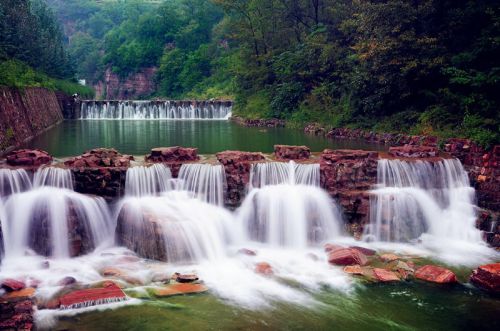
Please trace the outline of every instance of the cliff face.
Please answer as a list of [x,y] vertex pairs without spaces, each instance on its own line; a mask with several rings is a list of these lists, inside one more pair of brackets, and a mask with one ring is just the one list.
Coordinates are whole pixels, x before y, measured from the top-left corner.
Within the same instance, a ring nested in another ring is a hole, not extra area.
[[8,149],[19,146],[30,139],[41,133],[45,130],[63,120],[62,106],[55,93],[55,92],[42,88],[26,88],[22,90],[4,87],[0,87],[0,154]]
[[126,79],[122,79],[109,69],[106,70],[104,80],[97,83],[94,87],[96,91],[96,97],[99,99],[118,99],[123,100],[132,99],[136,99],[142,96],[146,96],[154,92],[156,87],[154,81],[154,76],[157,70],[156,68],[145,68],[138,72],[130,75]]

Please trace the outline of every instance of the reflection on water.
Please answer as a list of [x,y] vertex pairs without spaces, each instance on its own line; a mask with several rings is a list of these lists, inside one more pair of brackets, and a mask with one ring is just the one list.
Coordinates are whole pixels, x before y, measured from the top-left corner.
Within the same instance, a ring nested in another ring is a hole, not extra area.
[[153,120],[138,120],[94,121],[77,120],[67,121],[37,137],[25,147],[43,149],[57,157],[62,157],[80,154],[86,150],[99,147],[112,147],[123,153],[138,155],[147,154],[151,148],[179,145],[189,147],[198,147],[200,154],[209,154],[227,150],[236,150],[272,152],[274,144],[306,145],[310,147],[313,152],[319,152],[326,148],[339,148],[383,150],[384,146],[363,142],[348,140],[333,141],[322,137],[317,137],[303,134],[301,130],[278,128],[247,128],[228,121]]

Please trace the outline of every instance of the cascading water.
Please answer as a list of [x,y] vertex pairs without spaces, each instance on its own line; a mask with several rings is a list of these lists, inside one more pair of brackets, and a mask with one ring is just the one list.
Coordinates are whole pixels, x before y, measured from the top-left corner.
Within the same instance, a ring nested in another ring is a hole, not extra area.
[[177,185],[177,190],[182,190],[192,192],[198,199],[215,205],[222,206],[224,203],[224,188],[225,176],[224,167],[221,165],[199,164],[183,164],[180,170]]
[[370,238],[380,241],[408,242],[417,239],[424,233],[438,237],[473,242],[481,242],[480,231],[474,227],[476,217],[474,202],[474,189],[470,186],[468,177],[460,162],[456,159],[442,160],[437,162],[421,161],[409,162],[383,159],[378,162],[378,183],[371,199],[371,216],[370,225],[366,227],[365,238]]
[[151,166],[146,166],[132,167],[127,170],[125,189],[126,196],[149,196],[154,195],[171,190],[174,185],[172,181],[172,175],[170,169],[166,166],[162,164],[155,164]]
[[58,258],[64,258],[72,255],[72,241],[81,242],[81,250],[88,252],[110,240],[114,227],[109,220],[111,219],[105,201],[101,198],[91,198],[66,189],[47,187],[41,187],[30,191],[10,196],[4,203],[4,211],[2,219],[2,228],[4,239],[5,255],[6,259],[14,259],[24,256],[28,250],[32,250],[41,255],[52,256]]
[[12,170],[10,169],[0,169],[0,199],[8,196],[12,194],[18,193],[29,190],[32,186],[30,177],[26,171],[27,170],[21,169]]
[[232,108],[232,104],[227,102],[210,101],[200,102],[165,101],[83,101],[81,105],[80,118],[83,119],[221,119],[227,119],[231,116]]
[[292,161],[288,162],[289,163],[279,162],[259,163],[252,166],[250,177],[250,189],[257,188],[268,185],[289,184],[300,184],[319,187],[320,185],[320,164],[298,164]]
[[54,167],[45,167],[38,169],[35,173],[33,181],[33,187],[39,187],[48,186],[68,189],[73,191],[73,178],[72,173],[70,169],[66,169]]
[[316,245],[340,235],[340,228],[341,216],[336,206],[331,200],[327,193],[319,188],[319,164],[302,164],[273,162],[273,163],[258,164],[253,167],[251,175],[251,190],[238,211],[238,217],[248,240],[263,242],[276,246],[303,248]]
[[[234,240],[233,219],[230,213],[223,208],[209,204],[194,198],[184,191],[171,191],[157,197],[125,198],[119,208],[117,223],[119,232],[124,241],[132,245],[141,255],[152,258],[153,257],[175,263],[200,261],[205,259],[213,260],[225,257],[227,245]],[[149,242],[154,238],[158,240],[153,243]],[[159,242],[163,243],[163,247],[158,247]]]

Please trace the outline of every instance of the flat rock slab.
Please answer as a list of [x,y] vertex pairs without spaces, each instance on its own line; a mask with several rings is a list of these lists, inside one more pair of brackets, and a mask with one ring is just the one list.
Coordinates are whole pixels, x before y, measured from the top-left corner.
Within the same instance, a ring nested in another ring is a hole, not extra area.
[[176,284],[173,284],[154,290],[154,295],[158,297],[166,297],[178,295],[202,293],[208,291],[207,287],[201,284],[193,283],[180,283]]
[[347,266],[345,265],[360,265],[362,266],[367,264],[368,260],[366,256],[357,249],[345,248],[337,249],[329,252],[328,257],[328,261],[330,264]]
[[445,268],[437,266],[430,265],[426,265],[416,270],[415,275],[416,278],[422,280],[441,284],[452,283],[457,283],[457,278],[453,272]]
[[396,273],[388,270],[378,268],[374,268],[373,270],[373,274],[374,276],[378,281],[385,282],[400,281],[400,279]]
[[126,296],[124,292],[117,286],[113,283],[112,283],[103,288],[87,289],[74,291],[60,298],[60,305],[61,309],[68,309],[79,308],[114,302],[122,301],[126,300]]
[[10,301],[15,301],[23,299],[32,298],[35,294],[35,288],[24,288],[24,289],[17,291],[9,292],[5,294],[1,297],[1,300]]

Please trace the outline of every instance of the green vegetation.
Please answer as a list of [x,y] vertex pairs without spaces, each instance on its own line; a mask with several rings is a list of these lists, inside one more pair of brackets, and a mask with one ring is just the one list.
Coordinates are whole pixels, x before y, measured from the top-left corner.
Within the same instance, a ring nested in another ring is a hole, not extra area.
[[76,93],[90,98],[93,94],[92,89],[79,85],[73,80],[74,73],[73,66],[64,46],[64,35],[51,11],[42,0],[3,0],[0,4],[0,85],[20,88],[29,87],[42,87],[65,92],[70,95]]

